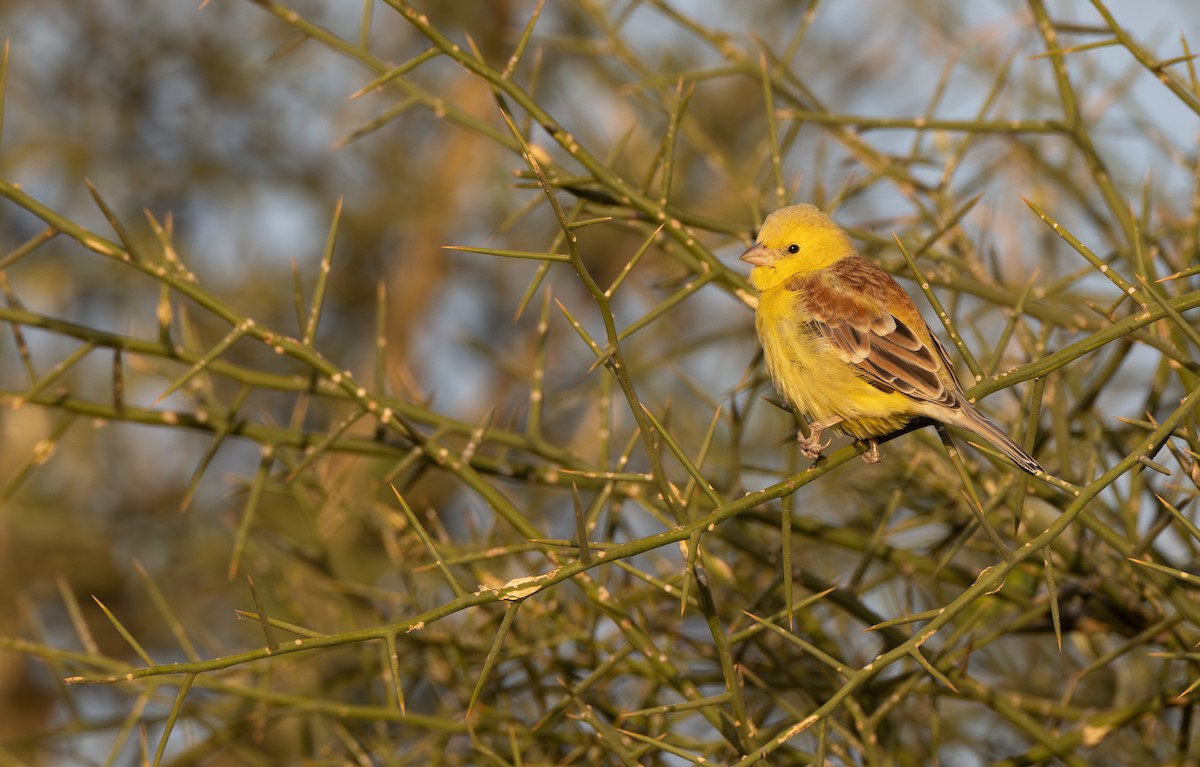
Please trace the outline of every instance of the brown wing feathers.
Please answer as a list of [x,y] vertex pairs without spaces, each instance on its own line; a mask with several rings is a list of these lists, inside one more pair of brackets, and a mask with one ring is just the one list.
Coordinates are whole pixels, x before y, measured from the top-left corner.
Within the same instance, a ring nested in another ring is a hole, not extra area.
[[[868,382],[886,390],[894,390],[916,399],[953,407],[958,404],[961,395],[938,375],[939,368],[950,368],[935,338],[927,345],[916,330],[899,317],[879,307],[913,306],[906,292],[883,270],[859,256],[851,256],[837,263],[824,275],[808,275],[793,280],[787,287],[800,293],[817,332],[827,340],[846,362],[855,366]],[[912,307],[908,323],[923,322],[916,308]]]

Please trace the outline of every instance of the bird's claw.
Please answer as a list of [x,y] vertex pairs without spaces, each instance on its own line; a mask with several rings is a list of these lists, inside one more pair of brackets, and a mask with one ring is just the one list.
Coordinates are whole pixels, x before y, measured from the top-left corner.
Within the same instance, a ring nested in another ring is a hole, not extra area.
[[877,463],[882,460],[883,457],[876,440],[872,439],[867,441],[869,447],[867,451],[862,454],[862,458],[866,463],[871,464]]
[[819,458],[824,448],[829,447],[830,441],[822,443],[820,439],[820,430],[813,429],[811,436],[805,436],[802,431],[797,434],[797,442],[804,456],[809,459],[814,460]]

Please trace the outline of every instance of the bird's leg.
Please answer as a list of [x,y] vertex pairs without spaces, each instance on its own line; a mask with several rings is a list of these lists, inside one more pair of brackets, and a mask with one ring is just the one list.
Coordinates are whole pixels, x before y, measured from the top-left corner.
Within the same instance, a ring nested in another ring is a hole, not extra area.
[[839,423],[844,419],[838,417],[813,422],[809,424],[810,435],[806,437],[801,430],[797,435],[797,441],[802,452],[808,459],[815,459],[819,457],[823,449],[828,446],[829,442],[822,443],[820,439],[821,432]]
[[869,447],[867,451],[861,455],[866,463],[871,464],[878,463],[883,458],[876,439],[872,438],[864,441]]

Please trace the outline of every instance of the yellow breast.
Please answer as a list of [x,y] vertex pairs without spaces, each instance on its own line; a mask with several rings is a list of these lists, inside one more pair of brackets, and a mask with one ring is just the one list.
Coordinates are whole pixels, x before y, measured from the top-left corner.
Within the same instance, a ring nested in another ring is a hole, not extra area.
[[902,427],[915,414],[906,412],[910,403],[907,397],[893,392],[884,392],[868,383],[825,342],[809,325],[811,318],[805,310],[799,294],[778,285],[761,290],[756,315],[756,324],[768,371],[778,390],[788,402],[812,420],[844,419],[839,428],[850,435],[863,439],[888,434]]

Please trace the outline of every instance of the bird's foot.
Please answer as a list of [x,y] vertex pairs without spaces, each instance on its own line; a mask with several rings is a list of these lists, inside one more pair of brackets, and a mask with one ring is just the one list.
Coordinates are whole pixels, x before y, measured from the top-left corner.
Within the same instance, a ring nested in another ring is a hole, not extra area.
[[821,443],[820,436],[824,428],[820,423],[810,424],[810,434],[806,437],[802,431],[797,433],[797,441],[800,448],[805,457],[814,460],[819,458],[824,448],[831,443],[828,441]]
[[875,464],[882,460],[883,456],[879,448],[878,443],[875,439],[870,439],[865,441],[869,447],[867,451],[862,454],[862,459],[869,464]]

